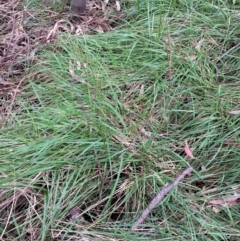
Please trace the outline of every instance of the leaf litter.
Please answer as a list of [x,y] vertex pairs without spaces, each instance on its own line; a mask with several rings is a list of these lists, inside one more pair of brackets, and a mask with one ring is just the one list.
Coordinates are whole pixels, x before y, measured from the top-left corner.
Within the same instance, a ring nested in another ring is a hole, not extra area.
[[[9,104],[14,108],[13,103],[8,101],[12,99],[15,103],[15,90],[19,88],[19,84],[29,68],[35,64],[36,60],[36,56],[43,48],[56,41],[61,34],[66,33],[73,35],[77,35],[102,33],[113,30],[117,28],[117,23],[121,21],[125,13],[118,1],[114,2],[106,2],[99,0],[95,1],[87,0],[87,11],[83,14],[79,15],[75,15],[70,12],[70,7],[62,3],[62,9],[55,11],[53,5],[46,6],[44,2],[40,2],[38,7],[26,8],[23,0],[10,0],[8,1],[0,0],[0,10],[1,14],[0,25],[1,36],[0,43],[0,94],[2,101],[0,104],[0,119],[6,122],[9,117],[7,111]],[[44,19],[42,16],[44,13]]]

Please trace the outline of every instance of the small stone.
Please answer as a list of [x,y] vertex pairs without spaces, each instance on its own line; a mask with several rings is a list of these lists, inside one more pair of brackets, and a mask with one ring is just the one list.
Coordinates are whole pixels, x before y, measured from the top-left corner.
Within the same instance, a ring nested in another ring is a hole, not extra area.
[[71,11],[76,14],[80,14],[86,11],[86,0],[71,0]]

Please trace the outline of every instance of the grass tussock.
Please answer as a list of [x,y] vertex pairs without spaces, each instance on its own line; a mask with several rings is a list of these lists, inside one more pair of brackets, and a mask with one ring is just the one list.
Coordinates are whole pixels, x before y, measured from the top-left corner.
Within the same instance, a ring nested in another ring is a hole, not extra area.
[[[52,44],[43,49],[34,59],[35,65],[30,68],[6,119],[0,135],[1,164],[0,193],[0,237],[5,240],[204,240],[240,240],[239,207],[240,184],[239,180],[240,164],[239,159],[240,133],[238,112],[240,100],[239,81],[239,15],[240,5],[235,1],[130,1],[129,10],[117,30],[102,34],[77,36],[63,34]],[[131,231],[132,225],[162,187],[170,183],[188,166],[193,167],[192,175],[185,178],[150,214],[136,232]],[[186,140],[194,155],[195,159],[189,159],[184,152]],[[215,200],[227,200],[221,204],[211,205]]]

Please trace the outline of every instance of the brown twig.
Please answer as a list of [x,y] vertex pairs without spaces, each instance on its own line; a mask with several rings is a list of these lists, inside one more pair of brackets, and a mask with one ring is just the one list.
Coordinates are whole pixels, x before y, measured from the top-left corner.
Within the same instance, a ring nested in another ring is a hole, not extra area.
[[216,59],[216,63],[217,63],[221,60],[231,52],[239,47],[240,47],[240,42],[234,46],[227,51],[219,57]]
[[134,224],[132,228],[133,231],[137,230],[137,226],[143,222],[149,214],[151,210],[157,206],[159,202],[163,199],[165,195],[169,192],[175,187],[176,187],[183,178],[187,175],[191,173],[192,169],[193,168],[188,168],[182,172],[172,183],[164,187],[151,202]]
[[[234,46],[227,51],[219,57],[217,58],[216,59],[215,63],[217,64],[219,62],[224,58],[230,53],[235,50],[239,47],[240,47],[240,42]],[[216,77],[215,77],[218,82],[219,74],[219,70],[217,69]]]

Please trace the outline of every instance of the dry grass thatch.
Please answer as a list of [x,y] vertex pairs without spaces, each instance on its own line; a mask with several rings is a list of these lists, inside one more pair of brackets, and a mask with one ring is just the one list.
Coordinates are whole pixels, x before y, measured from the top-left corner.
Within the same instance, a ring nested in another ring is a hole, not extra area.
[[[0,0],[0,32],[1,36],[0,41],[0,96],[1,100],[0,111],[0,120],[4,121],[8,117],[7,112],[11,111],[16,95],[19,91],[20,85],[28,79],[25,75],[27,69],[34,64],[36,54],[49,44],[53,42],[63,33],[68,33],[72,35],[76,35],[102,33],[115,29],[123,14],[116,1],[105,3],[102,1],[87,1],[87,11],[81,15],[75,15],[70,12],[70,7],[66,4],[61,5],[58,3],[50,5],[45,0],[36,7],[28,8],[24,6],[24,0]],[[54,10],[54,6],[58,11]]]

